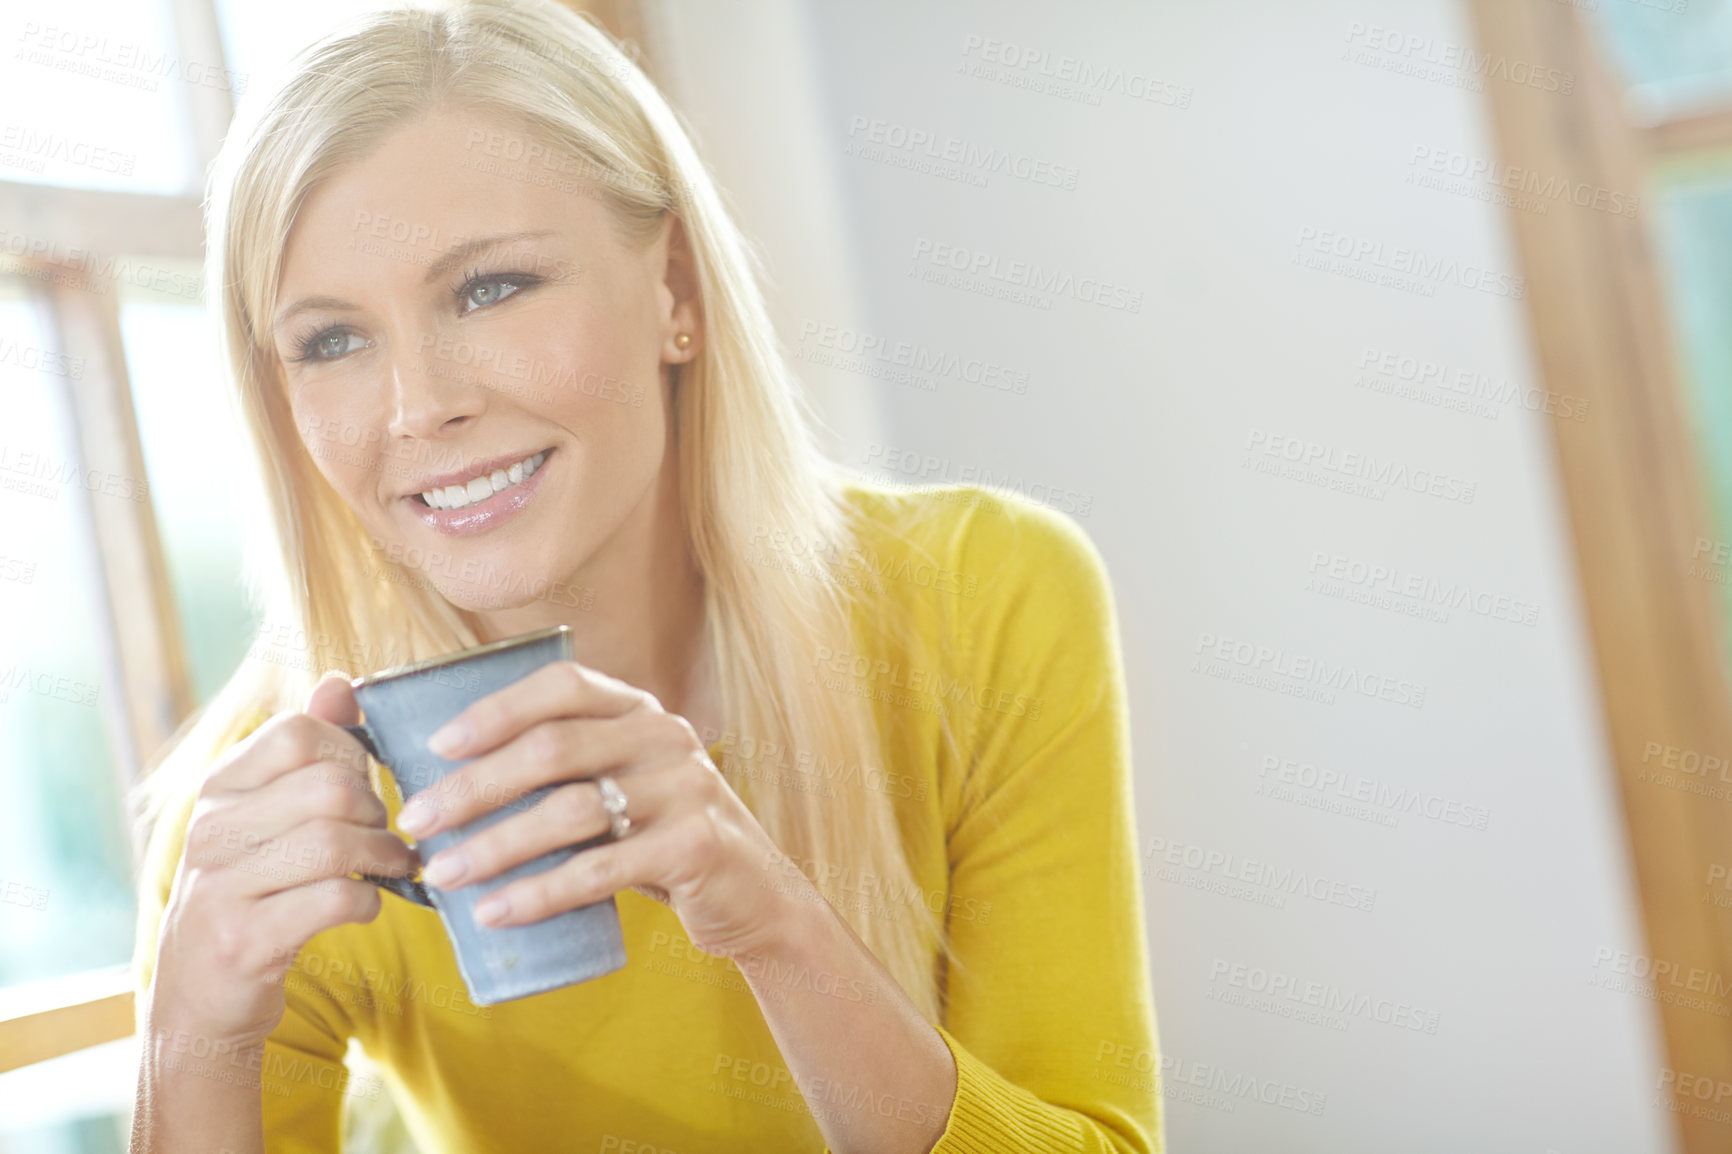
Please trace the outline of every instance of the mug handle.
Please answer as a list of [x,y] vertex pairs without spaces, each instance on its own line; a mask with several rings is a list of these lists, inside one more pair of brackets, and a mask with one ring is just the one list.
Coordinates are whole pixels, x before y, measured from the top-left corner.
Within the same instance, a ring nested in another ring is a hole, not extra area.
[[[430,909],[435,908],[426,888],[420,881],[408,878],[388,878],[362,873],[359,878],[403,899]],[[373,759],[383,764],[383,759],[364,725],[341,727],[356,739]]]

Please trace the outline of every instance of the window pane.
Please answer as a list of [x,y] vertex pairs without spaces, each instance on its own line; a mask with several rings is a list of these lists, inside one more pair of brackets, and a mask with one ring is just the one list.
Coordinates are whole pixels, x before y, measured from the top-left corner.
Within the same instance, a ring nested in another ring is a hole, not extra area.
[[270,84],[270,77],[281,72],[301,49],[306,47],[343,22],[368,11],[401,6],[394,0],[305,0],[292,4],[269,4],[251,0],[215,0],[225,53],[234,71],[249,78],[249,83]]
[[[258,627],[243,579],[243,541],[265,513],[256,498],[242,433],[226,394],[217,348],[201,302],[127,285],[121,293],[121,325],[154,510],[165,551],[198,702],[205,702],[237,667]],[[186,266],[189,284],[197,281],[198,268]]]
[[1698,448],[1712,511],[1719,529],[1714,540],[1693,542],[1683,561],[1687,574],[1719,585],[1728,610],[1732,612],[1732,328],[1725,324],[1732,308],[1732,166],[1677,172],[1662,180],[1656,215],[1662,270],[1673,307]]
[[80,1051],[31,1066],[0,1074],[0,1151],[4,1154],[119,1154],[127,1149],[127,1133],[137,1078],[139,1047],[135,1037]]
[[174,39],[165,0],[57,0],[53,2],[0,6],[0,36],[8,47],[0,73],[0,179],[66,186],[169,193],[191,190],[195,184],[187,93],[189,85],[229,83],[221,62],[183,59]]
[[96,576],[87,501],[117,499],[83,483],[60,391],[77,386],[83,364],[59,360],[51,353],[35,307],[16,282],[0,281],[0,524],[7,529],[0,550],[0,793],[7,800],[0,808],[0,985],[125,963],[133,942],[135,909],[123,808],[104,719],[118,687],[106,683],[99,631],[107,628],[106,610]]
[[1732,102],[1732,0],[1599,0],[1596,21],[1639,114],[1647,119],[1659,119]]

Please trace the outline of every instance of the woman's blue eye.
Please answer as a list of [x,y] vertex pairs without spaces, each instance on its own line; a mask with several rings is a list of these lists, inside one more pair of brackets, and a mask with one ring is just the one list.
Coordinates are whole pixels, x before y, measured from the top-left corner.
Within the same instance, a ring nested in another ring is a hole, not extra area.
[[476,307],[495,303],[517,287],[502,281],[488,281],[472,286],[466,295],[466,301]]
[[371,343],[352,330],[342,329],[330,329],[313,335],[299,342],[297,361],[327,361],[336,359],[359,348],[368,347]]
[[[513,273],[489,275],[471,274],[456,294],[461,312],[465,313],[496,304],[523,289],[539,282],[541,278],[532,274]],[[353,330],[342,328],[333,328],[316,333],[297,342],[294,362],[333,361],[361,348],[371,347],[372,343]]]
[[459,302],[464,311],[470,311],[495,304],[524,288],[535,279],[521,274],[471,276],[458,292]]

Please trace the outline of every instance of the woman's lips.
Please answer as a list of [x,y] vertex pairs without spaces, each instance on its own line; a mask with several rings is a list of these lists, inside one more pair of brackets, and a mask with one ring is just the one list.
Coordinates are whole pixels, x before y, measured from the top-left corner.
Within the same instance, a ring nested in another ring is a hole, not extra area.
[[550,449],[540,467],[526,479],[475,504],[459,509],[438,510],[426,505],[417,494],[401,498],[415,516],[434,531],[446,536],[460,537],[475,536],[491,531],[512,518],[533,499],[557,453]]

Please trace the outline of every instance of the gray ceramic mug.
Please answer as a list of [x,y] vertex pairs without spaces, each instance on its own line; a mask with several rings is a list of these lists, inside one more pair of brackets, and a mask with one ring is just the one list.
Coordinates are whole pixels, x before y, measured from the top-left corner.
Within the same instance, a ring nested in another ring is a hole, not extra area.
[[[475,907],[489,894],[518,879],[558,866],[579,851],[608,840],[606,836],[549,852],[484,881],[451,890],[424,887],[419,881],[361,876],[401,897],[435,910],[441,918],[472,1002],[489,1006],[613,973],[627,964],[616,902],[611,898],[525,926],[484,927],[474,919]],[[449,762],[432,753],[425,744],[432,733],[476,700],[516,682],[549,662],[572,659],[571,631],[568,626],[558,626],[355,679],[352,683],[364,717],[362,725],[345,727],[393,777],[404,799],[437,783],[467,762]],[[555,787],[545,786],[510,800],[455,829],[441,831],[416,843],[425,859],[507,818],[536,806]]]

